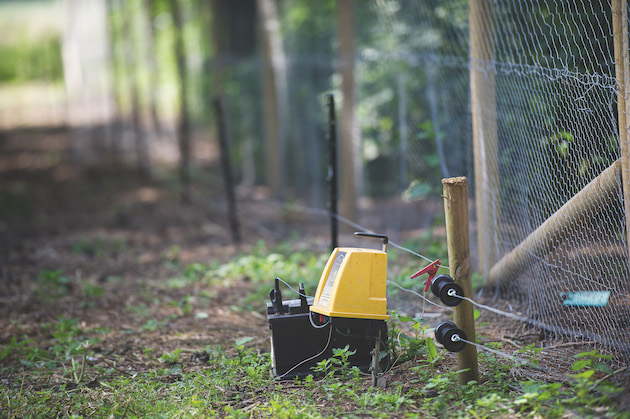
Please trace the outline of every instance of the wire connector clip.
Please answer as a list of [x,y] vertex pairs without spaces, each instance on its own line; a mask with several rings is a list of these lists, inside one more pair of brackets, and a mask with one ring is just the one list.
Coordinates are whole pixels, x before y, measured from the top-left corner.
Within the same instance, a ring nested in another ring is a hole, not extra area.
[[424,290],[425,293],[429,290],[432,281],[436,275],[440,267],[441,263],[439,259],[438,259],[423,268],[419,271],[410,276],[411,279],[414,279],[426,273],[428,276]]

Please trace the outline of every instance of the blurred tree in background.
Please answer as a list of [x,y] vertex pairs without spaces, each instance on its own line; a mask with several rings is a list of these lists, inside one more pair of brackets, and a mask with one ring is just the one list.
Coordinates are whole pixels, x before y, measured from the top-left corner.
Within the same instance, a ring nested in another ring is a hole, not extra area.
[[[12,34],[0,41],[0,105],[8,84],[25,86],[34,82],[65,86],[65,95],[47,96],[50,113],[58,116],[48,123],[69,125],[74,133],[75,160],[86,165],[107,157],[107,161],[135,164],[142,173],[150,174],[154,165],[167,161],[178,164],[183,196],[213,158],[217,132],[211,105],[213,96],[223,97],[232,160],[237,181],[243,186],[266,185],[273,196],[300,197],[320,207],[326,199],[326,127],[325,94],[335,93],[339,104],[338,128],[342,154],[341,173],[343,212],[354,219],[359,196],[398,196],[412,184],[407,197],[421,197],[446,174],[463,174],[467,169],[465,146],[445,155],[447,138],[461,136],[464,123],[447,122],[444,104],[455,90],[467,89],[462,70],[438,64],[440,57],[465,62],[466,0],[415,2],[411,1],[301,0],[45,0],[21,2],[2,0],[0,15]],[[30,123],[26,106],[22,118],[9,117],[9,111],[3,112],[3,125]],[[94,147],[107,152],[91,153],[84,151]],[[439,84],[452,90],[434,88]]]

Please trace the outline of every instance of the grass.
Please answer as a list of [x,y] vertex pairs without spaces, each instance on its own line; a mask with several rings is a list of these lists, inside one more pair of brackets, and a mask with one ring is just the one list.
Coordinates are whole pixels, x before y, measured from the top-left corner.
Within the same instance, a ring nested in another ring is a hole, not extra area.
[[[235,323],[223,338],[190,341],[187,337],[191,323],[197,321],[210,327],[217,318],[212,306],[235,307],[237,319],[260,312],[275,275],[282,276],[290,283],[305,282],[312,295],[326,258],[284,247],[269,249],[260,242],[250,253],[244,254],[225,264],[181,264],[176,248],[162,259],[176,273],[169,281],[146,280],[133,305],[123,312],[135,321],[133,328],[111,325],[107,328],[90,326],[78,318],[62,316],[33,328],[15,327],[16,333],[0,347],[0,410],[8,417],[243,417],[306,418],[329,417],[630,417],[615,403],[621,388],[610,381],[616,374],[610,369],[607,355],[592,351],[578,353],[572,360],[571,373],[561,379],[538,375],[526,365],[517,365],[497,355],[480,351],[479,358],[482,381],[459,385],[454,355],[439,348],[431,339],[429,325],[422,320],[391,312],[389,351],[396,364],[388,374],[386,388],[372,388],[370,379],[348,364],[349,348],[336,348],[333,358],[319,362],[312,375],[300,380],[280,382],[271,375],[271,358],[267,348],[268,331],[265,326],[248,328],[255,336],[242,335]],[[38,284],[45,293],[42,304],[53,304],[64,299],[70,283],[76,285],[78,280],[65,275],[60,269],[41,272]],[[96,258],[121,250],[98,241],[78,243],[74,251]],[[83,286],[78,292],[98,302],[107,298],[107,288],[120,286],[122,281],[112,280],[97,286]],[[527,345],[518,354],[519,358],[535,360],[541,349]],[[391,273],[402,277],[413,264],[400,259],[401,272]],[[234,301],[221,297],[225,291]]]
[[316,367],[325,375],[319,380],[310,376],[301,381],[279,382],[270,377],[270,356],[245,346],[247,342],[242,340],[227,348],[218,346],[205,348],[203,352],[207,360],[206,368],[190,368],[181,352],[164,354],[159,358],[165,367],[132,374],[121,374],[112,368],[100,367],[98,378],[82,382],[80,372],[73,371],[69,380],[43,388],[24,385],[26,370],[8,386],[4,384],[0,387],[0,405],[8,417],[65,416],[81,417],[92,416],[122,417],[127,416],[158,417],[337,417],[350,414],[358,416],[383,417],[418,415],[429,417],[458,417],[521,416],[562,417],[578,415],[582,417],[608,415],[616,417],[628,415],[610,406],[610,396],[619,390],[607,383],[594,381],[590,367],[580,368],[568,383],[550,383],[532,380],[506,381],[510,368],[495,359],[482,357],[482,362],[496,371],[481,385],[472,382],[464,386],[459,386],[456,370],[438,371],[421,362],[403,364],[404,379],[390,382],[387,389],[371,387],[366,379],[347,364],[347,349],[337,350],[334,362]]

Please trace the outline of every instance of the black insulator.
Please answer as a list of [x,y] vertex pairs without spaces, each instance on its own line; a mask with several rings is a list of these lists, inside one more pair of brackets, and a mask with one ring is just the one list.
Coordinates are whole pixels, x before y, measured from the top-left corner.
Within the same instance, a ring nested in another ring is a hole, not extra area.
[[432,293],[448,306],[456,306],[462,302],[461,298],[451,294],[455,294],[461,296],[463,295],[463,290],[460,285],[456,283],[450,276],[443,274],[444,275],[439,275],[432,281],[431,288]]
[[435,329],[435,334],[436,340],[446,348],[449,352],[458,352],[464,349],[466,342],[462,341],[466,339],[466,334],[452,322],[447,321],[439,324]]
[[444,330],[448,327],[456,327],[456,326],[453,322],[447,321],[445,321],[441,323],[435,328],[435,337],[438,342],[438,343],[443,344],[443,336]]

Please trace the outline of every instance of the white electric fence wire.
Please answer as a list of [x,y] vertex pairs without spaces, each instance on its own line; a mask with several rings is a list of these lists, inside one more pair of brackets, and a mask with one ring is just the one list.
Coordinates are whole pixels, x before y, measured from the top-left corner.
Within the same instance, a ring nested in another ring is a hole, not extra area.
[[[516,364],[525,365],[532,368],[542,370],[544,369],[532,363],[531,361],[523,359],[499,350],[461,338],[458,334],[454,334],[451,338],[453,342],[460,341],[470,344],[476,347],[485,351],[493,353],[504,358],[509,359],[516,363]],[[402,328],[398,334],[396,339],[398,343],[400,354],[391,366],[390,371],[398,361],[402,355],[403,346],[400,338],[403,332],[409,328],[409,326],[405,326],[407,327]],[[423,331],[424,332],[434,331],[436,328],[430,328]]]
[[455,290],[451,289],[446,293],[450,296],[462,299],[467,301],[478,307],[495,313],[504,316],[520,321],[524,322],[528,322],[529,320],[527,317],[508,312],[503,311],[490,306],[489,306],[476,302],[470,298],[458,295]]
[[327,321],[327,322],[321,325],[316,325],[313,320],[312,317],[312,313],[309,312],[309,319],[312,326],[313,327],[317,329],[322,329],[329,325],[331,323],[331,319],[329,317]]
[[[281,202],[276,202],[277,205],[289,210],[316,215],[320,215],[328,217],[332,217],[341,222],[363,232],[375,234],[375,232],[357,223],[331,211],[326,209],[308,207],[293,203],[287,208],[286,204]],[[403,251],[407,252],[428,262],[432,262],[435,261],[417,252],[389,240],[388,245]],[[446,265],[440,263],[440,268],[448,270],[450,268]]]
[[[426,305],[426,295],[422,295],[425,297],[422,302],[422,310],[421,315],[423,319],[425,315]],[[425,292],[424,294],[426,294]]]
[[423,295],[415,291],[406,288],[391,280],[387,280],[387,283],[389,283],[404,291],[415,295],[422,299],[426,302],[442,309],[452,311],[452,308],[440,305],[430,300]]
[[463,338],[457,334],[454,334],[451,339],[454,342],[461,341],[476,347],[483,350],[513,361],[517,364],[528,366],[528,367],[540,370],[545,370],[542,368],[532,363],[531,361],[517,357],[502,351],[474,342],[468,340]]
[[397,335],[396,339],[398,343],[399,348],[399,352],[398,356],[389,369],[390,370],[394,367],[401,357],[403,352],[403,348],[402,343],[400,339],[402,334],[409,326],[408,326],[401,328],[401,329]]
[[317,354],[302,361],[297,364],[283,374],[279,376],[276,377],[277,380],[281,379],[288,374],[297,368],[305,363],[317,358],[318,357],[325,353],[325,352],[328,348],[330,344],[332,335],[332,326],[330,326],[328,339],[326,344],[322,350],[318,353]]
[[453,289],[448,292],[449,296],[453,296],[470,302],[477,307],[520,321],[536,326],[554,333],[560,334],[566,336],[572,336],[577,338],[588,339],[602,343],[606,343],[613,347],[623,351],[630,351],[630,346],[625,342],[615,342],[610,335],[602,335],[595,333],[568,328],[551,323],[541,321],[507,312],[482,304],[476,302],[469,298],[457,295]]
[[282,279],[278,277],[277,278],[278,280],[283,283],[289,288],[297,294],[306,298],[312,298],[314,297],[310,296],[303,294],[297,290],[296,290],[288,283]]

